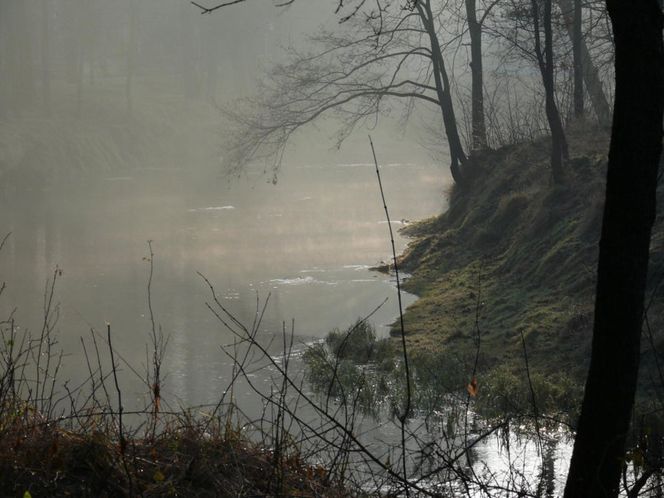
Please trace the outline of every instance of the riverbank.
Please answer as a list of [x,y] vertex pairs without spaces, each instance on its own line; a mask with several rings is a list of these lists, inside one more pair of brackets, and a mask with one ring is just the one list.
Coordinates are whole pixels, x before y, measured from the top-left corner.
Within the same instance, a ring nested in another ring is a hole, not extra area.
[[[406,227],[403,231],[414,239],[401,258],[402,269],[412,275],[404,284],[404,289],[419,296],[419,300],[407,309],[405,319],[408,347],[414,357],[440,352],[459,359],[470,381],[477,356],[478,398],[492,399],[498,405],[523,388],[526,377],[526,354],[531,375],[539,379],[547,392],[558,398],[553,404],[567,411],[576,409],[590,357],[594,292],[609,136],[606,131],[580,127],[569,131],[570,154],[564,185],[552,185],[548,162],[549,139],[506,147],[481,154],[472,165],[472,186],[465,193],[453,188],[449,194],[449,210],[443,214]],[[662,344],[662,289],[658,284],[664,261],[664,231],[662,216],[658,216],[653,233],[648,315],[651,334],[644,333],[641,391],[644,402],[647,393],[660,386],[656,368],[657,352]]]

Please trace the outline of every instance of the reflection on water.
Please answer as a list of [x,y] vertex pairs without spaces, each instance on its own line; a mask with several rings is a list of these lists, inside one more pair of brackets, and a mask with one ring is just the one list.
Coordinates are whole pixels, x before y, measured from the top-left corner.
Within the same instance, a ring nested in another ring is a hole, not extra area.
[[[0,257],[1,276],[9,285],[1,303],[5,312],[17,305],[16,322],[33,330],[39,330],[45,282],[56,266],[64,270],[56,289],[62,312],[58,326],[60,345],[68,355],[61,376],[75,380],[85,375],[79,338],[111,324],[115,348],[140,373],[145,372],[147,339],[150,327],[147,305],[148,249],[146,240],[152,240],[155,254],[152,296],[157,321],[170,339],[164,369],[167,374],[163,394],[186,405],[213,402],[225,386],[231,369],[219,346],[233,342],[230,334],[222,328],[204,304],[211,296],[198,271],[209,279],[223,303],[241,320],[250,324],[256,313],[256,298],[270,300],[260,333],[269,336],[294,319],[296,333],[301,342],[324,336],[331,328],[347,326],[388,298],[388,302],[371,318],[383,335],[397,312],[394,285],[387,276],[369,271],[368,267],[389,258],[389,238],[372,166],[363,164],[332,167],[309,166],[286,168],[277,185],[267,184],[264,177],[247,178],[234,182],[210,178],[191,179],[186,170],[142,170],[126,176],[110,176],[70,185],[61,185],[45,191],[14,192],[5,197],[0,222],[0,230],[13,233]],[[384,168],[383,179],[393,219],[412,220],[435,214],[443,208],[441,171],[431,165],[389,165]],[[142,397],[146,387],[125,367],[121,378],[128,391]],[[406,242],[399,237],[398,244],[401,250]],[[406,304],[415,297],[406,296]]]

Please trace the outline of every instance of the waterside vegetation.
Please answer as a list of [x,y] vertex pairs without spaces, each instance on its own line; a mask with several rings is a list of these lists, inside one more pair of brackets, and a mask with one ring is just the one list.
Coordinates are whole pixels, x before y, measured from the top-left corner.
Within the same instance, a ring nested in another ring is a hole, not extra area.
[[[483,153],[473,163],[476,172],[472,191],[463,193],[454,188],[449,194],[450,207],[445,214],[405,227],[404,232],[415,239],[400,260],[401,267],[412,275],[403,286],[420,297],[407,311],[405,317],[409,347],[414,355],[434,351],[443,351],[457,358],[469,372],[479,347],[478,381],[485,396],[494,396],[490,388],[496,372],[504,372],[517,379],[524,379],[524,348],[527,352],[531,372],[570,392],[559,401],[566,411],[575,406],[574,400],[582,388],[590,357],[593,303],[606,171],[608,135],[604,130],[578,125],[568,131],[570,159],[564,184],[552,186],[546,171],[548,138]],[[664,260],[664,227],[659,215],[653,231],[646,328],[648,332],[643,338],[641,381],[643,400],[659,383],[656,352],[661,344],[662,290],[660,284]]]

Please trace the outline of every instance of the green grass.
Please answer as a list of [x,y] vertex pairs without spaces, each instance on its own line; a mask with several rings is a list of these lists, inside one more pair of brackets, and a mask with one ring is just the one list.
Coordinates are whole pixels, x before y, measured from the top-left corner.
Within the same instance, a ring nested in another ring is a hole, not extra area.
[[[470,379],[477,349],[477,328],[480,332],[478,383],[489,398],[498,394],[486,393],[486,389],[498,389],[497,376],[523,378],[524,367],[523,334],[532,375],[547,379],[553,386],[550,390],[563,389],[578,396],[589,363],[595,276],[604,192],[604,183],[608,137],[604,131],[578,129],[570,133],[570,159],[566,168],[566,183],[561,186],[552,185],[548,163],[548,143],[546,139],[487,152],[473,160],[473,186],[466,192],[451,190],[449,211],[439,216],[410,226],[404,232],[414,239],[401,259],[402,268],[413,276],[403,286],[421,298],[406,310],[405,320],[409,347],[412,353],[440,351],[461,359],[466,378]],[[659,216],[653,234],[651,273],[654,281],[664,266],[664,229]],[[654,368],[655,354],[644,341],[642,393],[648,392],[650,379],[657,377]],[[658,331],[662,322],[662,300],[654,299],[649,314],[656,344],[664,343]],[[560,406],[573,407],[564,393],[549,398],[562,400]]]

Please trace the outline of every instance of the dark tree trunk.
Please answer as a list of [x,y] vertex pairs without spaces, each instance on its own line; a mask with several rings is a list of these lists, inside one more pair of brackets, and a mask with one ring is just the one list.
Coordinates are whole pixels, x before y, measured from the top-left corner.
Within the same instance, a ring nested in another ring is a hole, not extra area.
[[535,46],[535,51],[541,74],[545,91],[545,110],[551,134],[551,163],[552,176],[554,183],[559,184],[563,182],[563,161],[568,155],[568,148],[560,114],[555,99],[555,88],[553,58],[551,12],[551,0],[544,0],[543,25],[545,37],[544,53],[542,50],[540,36],[539,7],[537,0],[531,0],[532,12],[534,26]]
[[625,439],[629,426],[635,393],[639,363],[640,343],[651,229],[655,217],[657,175],[662,145],[662,122],[664,107],[664,51],[662,43],[662,20],[661,9],[657,0],[635,0],[631,2],[607,0],[614,33],[616,88],[613,124],[609,158],[604,214],[600,247],[591,361],[565,493],[565,498],[612,497],[618,496],[619,480],[624,463]]
[[609,102],[603,89],[601,80],[597,69],[592,62],[590,53],[585,43],[582,44],[583,76],[592,106],[599,124],[604,127],[609,127],[611,122],[611,111]]
[[459,135],[453,105],[449,80],[436,32],[429,0],[417,2],[416,7],[424,28],[429,36],[434,77],[439,104],[441,110],[445,131],[449,146],[451,163],[450,168],[453,179],[457,185],[464,185],[464,177],[462,169],[467,160]]
[[[610,126],[611,112],[610,107],[602,86],[597,69],[593,63],[588,48],[582,36],[579,40],[579,48],[582,71],[582,75],[589,98],[599,123],[602,126]],[[571,0],[557,0],[563,14],[564,23],[570,38],[574,45],[575,33],[574,13],[576,6]]]
[[483,77],[482,54],[482,29],[480,24],[477,19],[476,6],[476,0],[465,0],[466,11],[471,45],[471,74],[472,80],[471,84],[472,88],[471,96],[472,142],[472,147],[473,151],[485,149],[487,145],[483,98]]
[[450,168],[454,180],[457,184],[461,185],[465,183],[465,177],[461,168],[467,163],[467,157],[464,152],[458,132],[457,123],[454,111],[449,81],[442,54],[438,59],[438,70],[440,73],[444,91],[442,92],[441,107],[445,128],[450,150],[451,160],[451,164]]
[[576,118],[582,118],[584,114],[584,99],[583,76],[583,60],[581,51],[582,35],[582,9],[581,0],[574,0],[573,31],[573,39],[572,39],[574,78],[573,77],[574,89],[574,114]]

